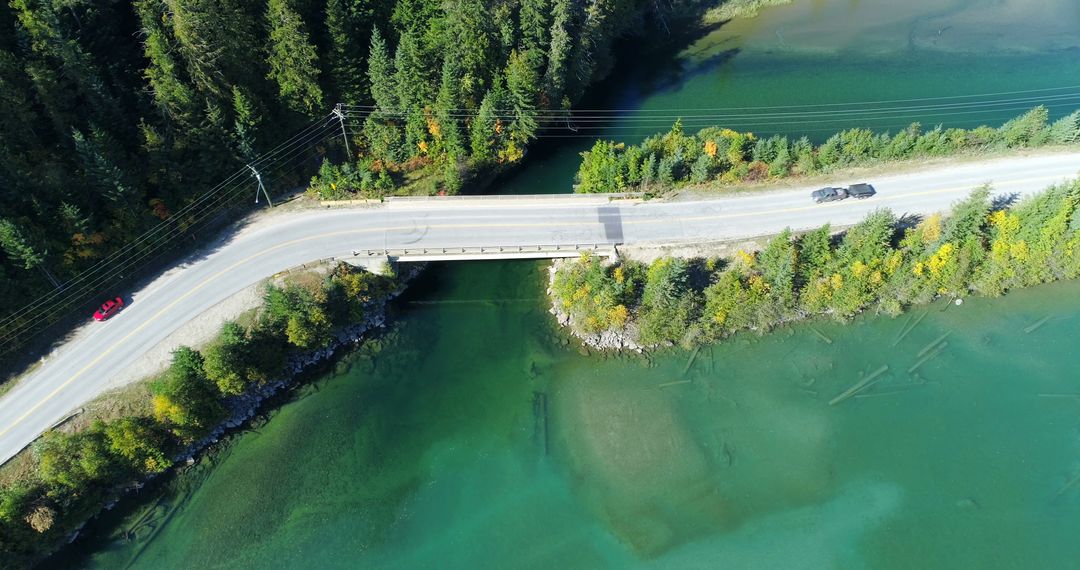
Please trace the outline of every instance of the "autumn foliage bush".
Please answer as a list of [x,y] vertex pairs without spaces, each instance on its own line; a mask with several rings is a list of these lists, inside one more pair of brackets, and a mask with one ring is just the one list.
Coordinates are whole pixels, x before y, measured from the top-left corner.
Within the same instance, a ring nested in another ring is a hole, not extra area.
[[894,134],[880,133],[858,128],[841,131],[816,147],[807,137],[793,140],[781,135],[763,138],[718,127],[709,127],[692,134],[685,134],[680,120],[667,133],[654,135],[638,145],[599,140],[584,154],[577,176],[577,191],[584,193],[601,192],[646,191],[714,181],[729,184],[820,173],[843,167],[866,165],[893,160],[954,155],[959,153],[1044,146],[1050,144],[1072,144],[1080,141],[1080,110],[1050,124],[1047,108],[1039,106],[997,128],[984,126],[970,129],[936,127],[926,132],[917,122]]
[[681,343],[685,345],[720,339],[744,329],[762,332],[786,322],[824,314],[843,321],[867,309],[895,316],[912,305],[926,303],[938,297],[959,297],[975,293],[996,297],[1011,289],[1080,276],[1080,217],[1076,216],[1080,195],[1080,180],[1048,188],[1007,208],[991,199],[990,187],[981,187],[954,205],[950,215],[933,214],[920,219],[898,219],[888,210],[877,210],[842,234],[834,235],[828,226],[796,236],[786,229],[758,252],[739,251],[733,259],[687,260],[662,258],[645,267],[634,261],[606,263],[590,256],[561,266],[554,275],[553,302],[571,317],[571,325],[586,334],[629,327],[643,344]]

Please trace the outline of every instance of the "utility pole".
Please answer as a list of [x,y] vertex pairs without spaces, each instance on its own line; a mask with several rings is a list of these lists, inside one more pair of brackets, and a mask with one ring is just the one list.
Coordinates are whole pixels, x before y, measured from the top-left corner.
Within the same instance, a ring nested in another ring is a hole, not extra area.
[[342,104],[338,103],[333,110],[333,114],[339,118],[340,123],[347,155],[351,161],[352,157],[348,141],[348,137],[344,122],[345,118],[342,109]]
[[272,202],[264,185],[260,174],[251,164],[247,164],[248,168],[252,171],[252,175],[256,178],[258,184],[255,196],[255,203],[258,204],[259,200],[259,191],[261,190],[271,208],[273,207]]

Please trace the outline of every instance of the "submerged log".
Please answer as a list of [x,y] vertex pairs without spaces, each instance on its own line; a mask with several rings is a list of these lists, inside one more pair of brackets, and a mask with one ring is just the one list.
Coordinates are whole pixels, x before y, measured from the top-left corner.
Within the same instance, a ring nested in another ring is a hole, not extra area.
[[830,401],[828,406],[833,406],[850,398],[856,394],[874,383],[878,377],[887,372],[889,368],[888,365],[882,365],[879,369],[856,383]]
[[950,331],[943,334],[933,341],[924,347],[917,355],[917,357],[921,357],[925,355],[936,347],[940,343],[953,333]]
[[914,372],[927,362],[939,355],[948,346],[948,342],[943,342],[936,347],[933,351],[925,355],[906,371],[910,374]]
[[892,346],[896,346],[898,344],[913,330],[918,326],[921,321],[928,313],[928,311],[924,311],[914,322],[901,331],[901,334],[897,338],[892,344]]
[[827,336],[814,327],[811,326],[810,329],[813,332],[825,342],[828,344],[832,344],[833,341]]
[[682,371],[681,376],[685,376],[692,367],[702,347],[698,346],[695,347]]
[[1041,327],[1045,324],[1050,320],[1051,316],[1047,316],[1029,326],[1024,329],[1024,334],[1029,334],[1035,331]]

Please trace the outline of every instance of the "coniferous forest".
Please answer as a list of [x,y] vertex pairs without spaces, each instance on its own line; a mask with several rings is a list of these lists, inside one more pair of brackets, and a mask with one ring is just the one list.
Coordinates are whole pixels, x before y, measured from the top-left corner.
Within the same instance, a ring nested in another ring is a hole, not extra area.
[[[353,160],[344,165],[385,194],[408,176],[436,178],[439,190],[456,193],[469,173],[516,163],[543,124],[537,118],[569,108],[611,65],[614,38],[640,28],[661,9],[676,15],[688,5],[660,5],[639,0],[272,0],[257,2],[233,0],[13,0],[0,4],[0,289],[6,299],[33,299],[56,289],[164,221],[174,224],[171,241],[180,242],[196,219],[184,209],[192,200],[342,103],[356,121],[349,131]],[[305,184],[323,157],[290,155],[292,171],[275,174],[276,192]],[[249,204],[255,182],[232,176],[244,189],[219,200]],[[19,304],[6,303],[0,318],[10,317]],[[103,279],[92,292],[106,294],[110,279]]]

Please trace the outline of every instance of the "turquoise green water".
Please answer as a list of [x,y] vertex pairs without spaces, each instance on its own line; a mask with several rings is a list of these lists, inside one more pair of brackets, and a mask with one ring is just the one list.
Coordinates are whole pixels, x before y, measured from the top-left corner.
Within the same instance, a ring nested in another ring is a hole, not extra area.
[[[375,357],[350,356],[307,396],[282,408],[270,422],[238,438],[207,470],[191,472],[168,486],[157,515],[178,508],[150,543],[101,537],[92,556],[70,562],[100,568],[276,567],[517,568],[731,567],[874,568],[1068,568],[1079,554],[1080,486],[1067,487],[1080,470],[1080,388],[1073,340],[1080,331],[1080,282],[1015,293],[1000,300],[971,299],[961,307],[938,304],[897,319],[863,318],[848,326],[825,323],[793,327],[764,338],[745,336],[691,355],[680,352],[644,359],[585,357],[564,346],[550,328],[541,303],[541,264],[505,263],[494,280],[480,263],[459,265],[428,275],[403,307],[399,331]],[[862,377],[887,364],[878,384],[833,407],[828,402]],[[924,347],[948,332],[946,350],[909,374]],[[536,404],[536,391],[546,396],[546,412]]]
[[[254,429],[231,439],[218,452],[110,515],[52,566],[106,568],[714,568],[1073,568],[1080,552],[1080,454],[1080,366],[1073,347],[1080,329],[1080,283],[1060,284],[955,306],[936,304],[895,319],[866,316],[847,326],[821,322],[784,329],[763,338],[748,335],[693,353],[675,352],[642,358],[584,356],[554,328],[544,300],[545,265],[531,262],[475,263],[432,267],[401,302],[395,332],[380,341],[381,350],[353,354]],[[1059,20],[1080,29],[1080,15],[1058,0],[1043,1],[1032,25],[1009,10],[1031,2],[892,2],[810,1],[765,12],[760,20],[731,25],[688,45],[676,61],[642,59],[621,69],[598,99],[605,106],[652,109],[877,100],[1080,85],[1080,71]],[[513,192],[567,191],[583,139],[552,139],[503,190]],[[876,384],[832,407],[828,403],[862,378],[887,366]],[[945,351],[921,363],[923,348],[947,334]],[[980,53],[962,53],[943,39],[951,30]],[[740,50],[720,63],[708,58],[726,45]]]

